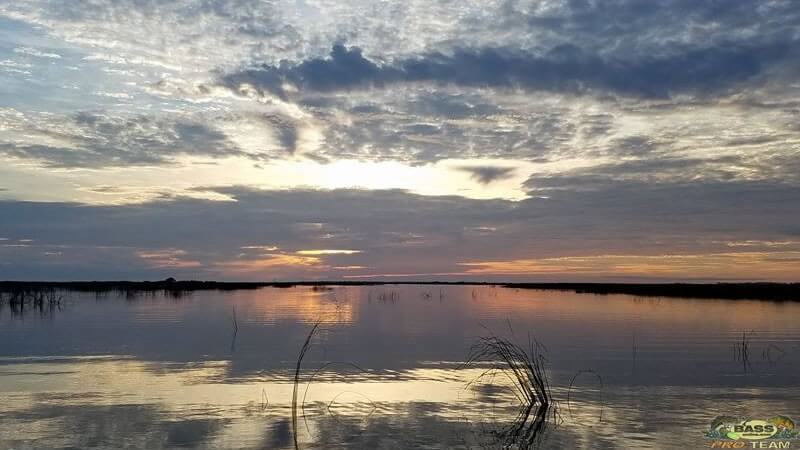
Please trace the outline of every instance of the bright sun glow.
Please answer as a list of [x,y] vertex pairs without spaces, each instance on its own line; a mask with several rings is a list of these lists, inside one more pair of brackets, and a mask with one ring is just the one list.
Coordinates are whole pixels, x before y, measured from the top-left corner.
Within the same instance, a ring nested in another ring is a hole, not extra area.
[[362,253],[358,250],[336,249],[318,249],[316,250],[301,250],[296,252],[297,254],[302,255],[308,255],[312,256],[321,255],[348,255]]
[[[545,174],[601,164],[606,160],[564,160],[556,162],[539,163],[511,160],[449,159],[426,165],[411,165],[395,161],[375,162],[344,160],[324,164],[301,158],[281,160],[259,165],[246,158],[205,159],[184,157],[175,166],[115,168],[96,170],[52,170],[43,176],[37,167],[21,165],[14,168],[18,172],[27,170],[32,178],[36,174],[37,183],[20,183],[14,194],[41,201],[75,200],[93,204],[135,203],[148,200],[165,193],[220,200],[227,199],[222,195],[197,189],[207,186],[248,186],[264,189],[294,189],[298,188],[321,189],[404,189],[416,194],[433,196],[452,195],[475,199],[502,199],[517,201],[529,197],[523,184],[532,174]],[[482,182],[464,168],[490,167],[508,170],[503,176],[488,182]]]

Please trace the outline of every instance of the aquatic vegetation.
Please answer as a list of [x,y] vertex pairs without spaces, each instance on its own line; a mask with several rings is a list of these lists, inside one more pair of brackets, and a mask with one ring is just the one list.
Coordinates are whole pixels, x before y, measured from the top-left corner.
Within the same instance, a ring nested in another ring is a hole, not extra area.
[[[571,402],[571,394],[574,387],[576,381],[580,376],[584,375],[588,375],[592,376],[597,379],[601,394],[603,389],[603,380],[601,376],[596,372],[590,369],[583,369],[575,373],[570,382],[569,387],[567,391],[567,398],[566,400],[567,406],[570,416],[573,416]],[[603,413],[603,409],[602,398],[601,400],[601,408],[599,413],[598,422],[602,422]]]
[[235,352],[236,340],[237,340],[239,328],[238,323],[237,315],[235,306],[232,306],[232,318],[231,316],[232,321],[233,331],[231,341],[231,353]]
[[762,359],[766,360],[771,363],[774,363],[782,360],[787,354],[785,350],[771,342],[762,352]]
[[388,292],[381,292],[378,296],[378,300],[384,302],[388,301],[392,302],[396,302],[399,298],[399,293],[394,290],[392,290],[387,293]]
[[467,363],[488,362],[497,364],[485,372],[478,379],[488,375],[504,375],[511,381],[514,393],[519,401],[519,410],[510,425],[497,434],[505,448],[531,448],[538,444],[549,422],[555,419],[557,414],[545,365],[544,346],[529,335],[527,345],[523,346],[512,340],[490,334],[489,336],[481,337],[471,350]]
[[734,353],[734,360],[742,362],[743,368],[745,372],[751,367],[750,360],[750,337],[747,332],[743,332],[741,340],[734,343],[733,347]]
[[52,313],[57,310],[61,310],[64,300],[63,296],[60,291],[54,288],[44,288],[40,289],[30,288],[22,288],[20,289],[14,289],[0,290],[0,308],[7,304],[14,316],[21,317],[29,310],[37,311],[43,314],[48,313]]
[[270,401],[269,403],[269,398],[266,393],[266,389],[262,388],[261,399],[260,408],[262,412],[267,410],[269,407]]
[[292,431],[295,449],[299,449],[298,436],[297,429],[298,431],[298,416],[297,411],[298,401],[298,392],[300,381],[300,376],[303,359],[311,347],[313,338],[319,328],[320,322],[316,322],[307,336],[299,353],[295,369],[291,408],[292,416]]
[[[469,384],[477,383],[482,377],[501,375],[510,380],[515,397],[519,400],[519,408],[509,424],[499,431],[492,432],[504,448],[532,448],[539,444],[548,425],[554,422],[557,416],[556,402],[553,397],[546,367],[545,347],[529,335],[526,346],[520,345],[515,340],[503,338],[493,334],[481,338],[471,349],[466,364],[477,363],[490,363],[494,365]],[[309,386],[320,373],[332,365],[340,364],[351,367],[360,372],[368,372],[362,368],[352,363],[330,362],[323,364],[308,377],[301,377],[304,358],[312,347],[314,338],[320,329],[318,321],[310,330],[299,352],[295,367],[292,400],[292,429],[295,448],[299,450],[298,429],[301,413],[305,420],[305,404]],[[372,405],[368,418],[378,408],[372,400],[360,393],[347,391],[365,398],[367,403]],[[341,393],[328,402],[328,412],[333,417],[337,416],[330,409]],[[299,393],[301,383],[306,383],[306,388],[301,400]]]
[[[450,282],[425,282],[426,285],[447,286],[476,286],[505,287],[511,289],[555,290],[602,295],[621,294],[645,297],[662,297],[765,300],[776,301],[800,301],[800,283],[751,282],[733,283],[527,283]],[[205,290],[227,291],[234,290],[250,290],[268,287],[277,288],[289,288],[301,286],[308,286],[317,291],[331,290],[333,286],[397,286],[421,284],[417,281],[344,281],[340,280],[322,281],[246,282],[224,282],[169,279],[158,281],[31,282],[9,281],[0,281],[0,292],[23,289],[59,289],[72,291],[101,293],[116,292],[123,293],[162,292],[172,295],[183,295],[187,292]],[[439,289],[439,300],[444,299],[444,293]],[[391,300],[392,294],[384,295],[386,300]]]

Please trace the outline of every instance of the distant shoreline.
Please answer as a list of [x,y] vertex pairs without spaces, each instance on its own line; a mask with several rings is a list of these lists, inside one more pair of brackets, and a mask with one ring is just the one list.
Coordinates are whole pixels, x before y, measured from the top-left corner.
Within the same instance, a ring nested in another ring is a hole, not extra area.
[[617,294],[651,297],[670,297],[742,300],[800,301],[800,283],[784,283],[762,282],[734,283],[729,282],[713,283],[504,283],[455,281],[451,282],[437,281],[426,282],[414,281],[297,281],[275,282],[228,282],[206,281],[178,281],[170,279],[159,281],[91,281],[55,282],[33,281],[0,281],[0,293],[18,292],[56,289],[81,292],[111,292],[156,291],[184,292],[208,290],[217,290],[222,291],[259,289],[267,287],[278,288],[288,288],[302,286],[371,286],[394,285],[487,286],[495,286],[509,288],[539,290],[553,290],[602,295]]

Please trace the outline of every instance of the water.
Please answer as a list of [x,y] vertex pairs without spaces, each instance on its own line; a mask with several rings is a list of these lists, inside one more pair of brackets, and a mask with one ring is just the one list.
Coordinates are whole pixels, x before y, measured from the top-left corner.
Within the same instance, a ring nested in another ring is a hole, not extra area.
[[[536,442],[543,448],[698,448],[708,445],[703,436],[715,416],[726,415],[766,418],[780,413],[800,420],[800,303],[644,298],[463,286],[384,286],[274,289],[227,292],[197,292],[183,297],[68,294],[61,308],[13,310],[6,303],[0,311],[0,437],[1,449],[46,448],[295,448],[292,414],[295,369],[299,351],[315,322],[321,325],[302,363],[297,394],[297,445],[301,448],[500,448],[504,430],[511,424],[519,405],[504,374],[480,376],[493,364],[464,364],[477,338],[494,333],[527,345],[529,335],[541,343],[556,405]],[[744,362],[735,349],[746,332],[750,357]]]

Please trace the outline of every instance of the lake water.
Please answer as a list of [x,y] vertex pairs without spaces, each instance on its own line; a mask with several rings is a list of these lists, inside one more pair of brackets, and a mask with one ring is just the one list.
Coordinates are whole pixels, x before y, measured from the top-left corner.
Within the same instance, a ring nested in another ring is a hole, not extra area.
[[[0,318],[0,448],[277,448],[496,448],[508,443],[504,434],[519,408],[506,372],[485,373],[499,364],[488,362],[464,364],[478,338],[494,333],[528,346],[528,336],[541,343],[554,404],[535,442],[542,448],[703,448],[710,422],[719,415],[765,418],[780,414],[800,420],[800,303],[650,298],[615,295],[608,296],[489,287],[396,286],[266,289],[228,292],[204,291],[182,296],[66,294],[62,307],[18,310],[3,304]],[[295,424],[292,403],[298,355],[313,325],[320,322],[299,370]],[[748,359],[741,358],[743,332],[747,338]]]

